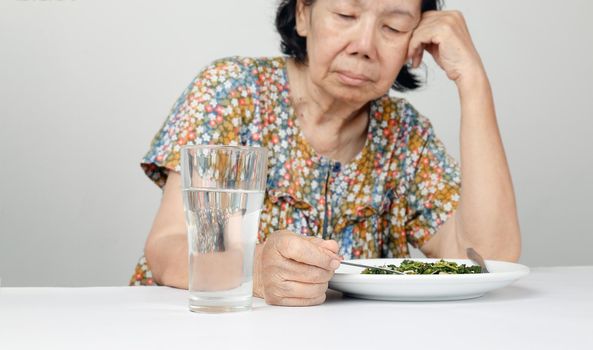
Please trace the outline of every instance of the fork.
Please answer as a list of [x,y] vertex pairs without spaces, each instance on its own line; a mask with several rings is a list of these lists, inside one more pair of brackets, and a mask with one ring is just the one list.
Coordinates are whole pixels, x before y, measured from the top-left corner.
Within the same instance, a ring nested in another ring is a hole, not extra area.
[[472,247],[470,247],[466,249],[466,253],[469,259],[474,262],[478,264],[481,268],[483,273],[489,273],[489,272],[481,255],[476,252]]
[[380,267],[370,266],[365,265],[356,263],[341,261],[340,263],[344,265],[346,265],[364,268],[375,269],[376,269],[388,272],[391,274],[395,274],[404,275],[402,272],[389,269]]

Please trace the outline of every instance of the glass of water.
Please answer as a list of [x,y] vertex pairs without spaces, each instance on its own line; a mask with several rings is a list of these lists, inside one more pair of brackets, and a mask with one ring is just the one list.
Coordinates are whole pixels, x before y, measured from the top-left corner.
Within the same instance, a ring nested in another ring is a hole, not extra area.
[[188,236],[189,254],[189,309],[195,312],[222,312],[248,310],[251,308],[253,287],[253,261],[259,226],[259,218],[263,203],[267,174],[267,149],[259,147],[204,145],[183,147],[181,151],[181,168],[183,197]]

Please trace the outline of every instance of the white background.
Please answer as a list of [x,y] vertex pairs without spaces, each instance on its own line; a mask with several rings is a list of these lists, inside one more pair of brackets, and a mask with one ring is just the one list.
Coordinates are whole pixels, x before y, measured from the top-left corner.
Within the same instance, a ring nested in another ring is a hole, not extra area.
[[[277,0],[219,0],[215,1],[173,0],[0,0],[0,275],[4,286],[73,286],[125,285],[140,254],[160,198],[160,191],[143,175],[138,163],[175,100],[199,70],[213,59],[231,55],[262,56],[279,54],[279,40],[272,23]],[[587,0],[449,1],[446,7],[463,10],[494,87],[500,126],[515,184],[524,243],[521,262],[531,266],[593,264],[593,230],[590,223],[593,216],[593,161],[591,141],[593,129],[593,25],[590,19],[593,3]],[[423,114],[428,116],[453,155],[458,155],[459,106],[455,86],[427,59],[429,86],[407,96]]]

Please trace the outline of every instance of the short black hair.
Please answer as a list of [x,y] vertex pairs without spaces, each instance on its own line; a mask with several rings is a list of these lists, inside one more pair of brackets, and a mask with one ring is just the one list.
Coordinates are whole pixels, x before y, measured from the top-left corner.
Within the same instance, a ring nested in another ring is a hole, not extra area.
[[[297,0],[281,0],[276,13],[275,26],[281,37],[281,52],[293,58],[298,62],[306,62],[307,58],[306,38],[299,35],[296,30],[296,8]],[[416,89],[421,86],[421,80],[415,75],[411,73],[406,65],[404,65],[398,75],[391,89],[402,92]],[[426,11],[442,9],[443,5],[442,0],[422,0],[421,9],[422,13]],[[303,0],[307,7],[311,5],[317,0]]]

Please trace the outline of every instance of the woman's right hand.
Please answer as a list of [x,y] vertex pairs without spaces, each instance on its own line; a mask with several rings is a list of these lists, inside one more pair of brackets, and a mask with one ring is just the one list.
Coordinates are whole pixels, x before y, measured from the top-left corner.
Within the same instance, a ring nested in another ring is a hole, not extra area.
[[340,265],[341,258],[337,255],[338,249],[338,243],[332,240],[325,240],[314,237],[301,236],[285,230],[275,232],[269,236],[264,244],[256,251],[254,271],[254,291],[256,296],[263,297],[268,304],[287,306],[301,306],[318,305],[325,301],[328,282],[332,277],[335,271]]

